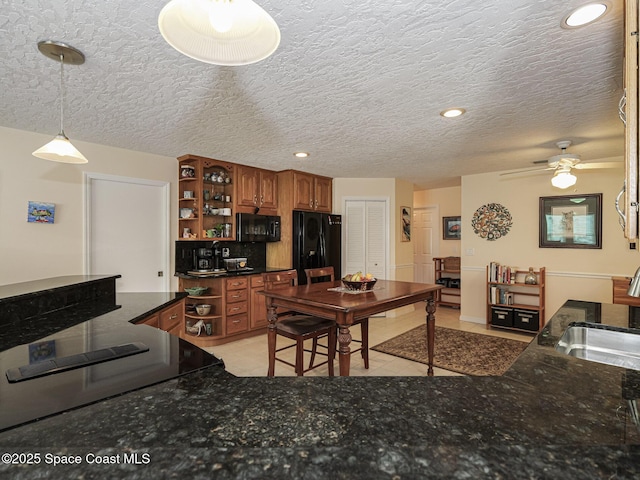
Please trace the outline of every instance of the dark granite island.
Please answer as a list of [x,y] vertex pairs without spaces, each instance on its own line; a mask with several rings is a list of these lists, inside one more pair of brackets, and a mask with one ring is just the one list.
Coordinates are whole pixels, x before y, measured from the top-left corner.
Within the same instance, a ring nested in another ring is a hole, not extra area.
[[[634,372],[581,360],[556,352],[553,346],[570,320],[582,311],[588,320],[628,327],[635,314],[627,306],[574,302],[561,309],[503,377],[430,377],[236,378],[219,368],[209,368],[0,433],[0,449],[4,455],[0,475],[15,478],[363,478],[599,478],[640,478],[640,431],[627,414],[628,398],[638,394],[633,384]],[[22,465],[10,464],[15,457]]]

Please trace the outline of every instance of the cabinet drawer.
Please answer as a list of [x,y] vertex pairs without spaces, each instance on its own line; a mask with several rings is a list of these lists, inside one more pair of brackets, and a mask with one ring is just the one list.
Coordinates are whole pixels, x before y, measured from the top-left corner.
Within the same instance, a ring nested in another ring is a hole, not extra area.
[[251,288],[263,288],[264,286],[264,281],[262,276],[260,275],[256,275],[251,277],[250,282]]
[[227,303],[232,303],[237,302],[246,301],[248,297],[248,293],[246,289],[244,290],[232,290],[227,292],[226,299]]
[[227,290],[231,290],[246,289],[248,286],[248,280],[246,277],[244,277],[240,278],[226,279],[226,286]]
[[234,303],[228,304],[226,308],[226,312],[227,316],[231,316],[236,315],[243,313],[246,313],[248,310],[248,306],[247,302],[240,302],[238,303]]
[[242,332],[248,329],[248,315],[235,315],[226,319],[226,335]]
[[150,316],[137,323],[140,324],[145,324],[156,328],[160,328],[159,320],[159,316],[156,312],[156,314]]
[[493,326],[494,325],[509,327],[513,327],[513,310],[511,309],[493,307],[491,308],[492,316],[491,322]]
[[167,331],[169,331],[178,325],[182,323],[183,315],[184,304],[182,301],[170,307],[159,312],[159,321],[160,329]]
[[540,313],[537,311],[514,309],[513,314],[513,327],[533,331],[539,331],[539,319]]

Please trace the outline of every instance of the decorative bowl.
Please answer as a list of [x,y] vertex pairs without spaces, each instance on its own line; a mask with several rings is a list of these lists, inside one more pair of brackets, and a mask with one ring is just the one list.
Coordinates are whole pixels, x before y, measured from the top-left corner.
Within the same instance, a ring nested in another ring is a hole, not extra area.
[[199,304],[195,306],[197,314],[200,315],[207,315],[210,313],[212,306],[208,304]]
[[192,296],[199,296],[203,294],[208,288],[209,287],[203,287],[197,286],[199,287],[189,287],[185,288],[185,291],[189,293]]
[[348,290],[357,291],[367,291],[372,290],[378,279],[374,279],[366,281],[348,281],[342,278],[342,283]]

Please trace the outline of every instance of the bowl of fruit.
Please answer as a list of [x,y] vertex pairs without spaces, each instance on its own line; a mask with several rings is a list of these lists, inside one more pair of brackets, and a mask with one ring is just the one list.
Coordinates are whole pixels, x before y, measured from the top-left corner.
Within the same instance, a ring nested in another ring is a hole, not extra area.
[[343,284],[348,290],[357,291],[367,291],[372,290],[377,281],[371,273],[362,274],[362,272],[358,272],[354,274],[347,274],[341,279]]

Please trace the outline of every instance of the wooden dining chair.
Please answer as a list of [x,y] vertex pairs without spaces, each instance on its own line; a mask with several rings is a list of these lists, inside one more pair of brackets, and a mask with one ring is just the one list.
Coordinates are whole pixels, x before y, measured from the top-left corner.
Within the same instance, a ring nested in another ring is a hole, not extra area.
[[[334,376],[334,365],[336,338],[336,321],[301,314],[291,311],[277,310],[278,319],[275,324],[276,330],[276,343],[278,335],[294,340],[297,343],[279,348],[275,345],[269,349],[269,358],[286,364],[294,368],[297,375],[302,377],[306,372],[327,364],[329,376]],[[294,269],[286,271],[263,273],[265,291],[291,286],[296,286],[298,282],[297,271]],[[277,353],[295,347],[296,349],[295,364],[277,356]],[[317,351],[318,346],[317,339],[326,336],[328,340],[327,353]],[[312,353],[308,368],[304,369],[304,352]],[[328,360],[314,365],[316,354],[326,356]],[[305,349],[304,342],[310,339],[314,340],[312,349]]]
[[[352,355],[360,350],[363,359],[365,368],[369,369],[369,353],[368,330],[368,318],[367,318],[354,322],[354,325],[360,324],[361,328],[361,340],[352,339],[352,342],[360,343],[360,348],[354,349],[349,353]],[[324,267],[305,269],[306,278],[308,284],[314,283],[320,281],[335,281],[334,266],[327,266],[329,267]],[[318,340],[314,340],[315,343]]]

